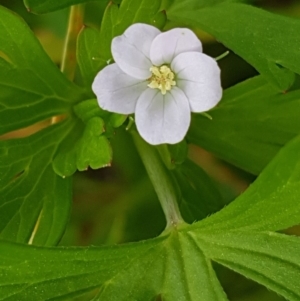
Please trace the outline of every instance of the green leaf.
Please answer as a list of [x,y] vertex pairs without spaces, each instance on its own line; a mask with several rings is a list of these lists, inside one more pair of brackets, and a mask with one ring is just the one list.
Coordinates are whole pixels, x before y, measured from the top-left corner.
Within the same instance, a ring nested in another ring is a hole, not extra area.
[[123,0],[119,9],[118,17],[117,22],[114,28],[114,36],[121,35],[128,27],[134,23],[144,23],[149,24],[155,26],[162,29],[166,21],[166,17],[165,13],[160,11],[161,0],[154,0],[150,2],[147,0]]
[[85,27],[80,33],[78,37],[77,48],[77,60],[83,80],[86,85],[87,86],[91,87],[93,81],[98,71],[104,67],[108,63],[101,56],[101,42],[99,33],[96,29]]
[[[299,55],[300,41],[299,35],[300,27],[300,20],[277,15],[271,13],[251,6],[239,3],[224,2],[216,1],[204,6],[203,1],[185,0],[181,0],[174,3],[167,12],[169,19],[182,22],[192,26],[196,26],[211,34],[219,41],[239,55],[252,65],[275,86],[281,90],[285,90],[289,88],[293,81],[293,72],[300,74],[300,59]],[[212,3],[220,3],[215,5]]]
[[250,230],[271,230],[275,231],[285,229],[300,223],[300,164],[299,160],[300,146],[300,135],[298,137],[285,146],[259,176],[255,182],[241,195],[237,199],[222,210],[203,221],[198,225],[203,229],[207,228],[210,231],[214,230],[219,231],[225,231],[237,229]]
[[53,167],[56,173],[63,177],[69,176],[73,174],[78,170],[81,171],[86,170],[89,166],[93,169],[109,166],[112,160],[112,150],[108,138],[114,135],[115,128],[120,127],[125,121],[128,116],[113,113],[105,111],[100,108],[96,99],[90,99],[79,103],[73,108],[75,113],[81,120],[77,120],[75,128],[66,138],[60,146],[53,162]]
[[211,264],[203,255],[195,244],[186,234],[175,231],[169,235],[144,242],[120,246],[96,248],[45,248],[29,247],[1,242],[0,247],[0,257],[1,261],[0,274],[0,292],[1,300],[29,300],[33,301],[50,299],[57,300],[63,300],[80,295],[85,292],[95,290],[95,300],[103,300],[107,301],[114,300],[151,300],[160,295],[166,301],[177,300],[194,301],[199,300],[216,301],[228,301],[218,281]]
[[300,293],[297,276],[300,272],[299,239],[273,233],[257,232],[263,230],[277,230],[299,223],[299,205],[300,187],[299,166],[297,160],[300,149],[300,136],[281,150],[281,151],[250,188],[235,201],[219,212],[198,223],[176,227],[158,238],[142,242],[118,246],[95,248],[59,248],[53,249],[20,246],[2,242],[0,246],[0,295],[5,301],[22,300],[63,300],[80,295],[89,291],[94,291],[94,300],[150,300],[159,296],[164,300],[212,300],[227,301],[226,297],[212,267],[213,260],[262,284],[293,301],[298,301]]
[[66,223],[69,215],[71,200],[71,179],[63,179],[54,173],[51,162],[54,155],[61,140],[67,135],[71,128],[71,121],[67,121],[47,128],[31,136],[24,138],[1,141],[0,146],[0,214],[1,218],[0,223],[0,237],[4,239],[27,243],[29,242],[39,245],[52,245],[56,244],[64,232]]
[[[89,2],[91,0],[63,0],[59,1],[55,0],[24,0],[24,3],[28,11],[37,14],[41,14],[50,12],[58,10],[70,6],[81,3]],[[103,1],[108,2],[108,0],[100,0]]]
[[93,301],[134,300],[153,300],[158,297],[167,301],[175,300],[194,301],[200,300],[215,301],[228,301],[212,267],[212,261],[217,262],[265,286],[292,301],[299,301],[300,289],[298,283],[298,276],[300,272],[300,263],[299,238],[275,233],[261,233],[245,231],[203,232],[194,229],[194,226],[187,226],[178,231],[174,229],[169,235],[147,241],[119,246],[76,248],[42,248],[14,244],[2,241],[0,245],[0,288],[1,300],[9,301],[20,300],[68,300],[87,292],[91,292],[89,299],[94,296]]
[[82,171],[87,170],[89,166],[93,169],[96,169],[110,165],[112,158],[112,152],[110,144],[107,138],[103,135],[104,131],[104,123],[102,119],[98,117],[94,117],[89,119],[85,127],[79,122],[76,127],[68,137],[64,141],[61,145],[53,162],[53,167],[56,173],[61,176],[64,177],[72,175],[77,170]]
[[263,169],[272,159],[283,145],[298,134],[300,130],[299,105],[300,107],[300,90],[291,91],[286,93],[278,93],[260,75],[235,86],[225,91],[223,99],[218,106],[209,112],[213,120],[211,120],[202,115],[193,114],[192,124],[188,133],[188,140],[193,143],[197,144],[214,153],[219,157],[253,174],[259,174]]
[[92,83],[98,71],[103,68],[112,60],[111,47],[111,43],[114,36],[113,31],[113,27],[116,22],[118,11],[118,6],[112,3],[110,3],[107,7],[103,16],[100,32],[97,30],[92,28],[86,27],[82,30],[78,38],[77,49],[77,58],[82,77],[85,82],[87,86],[91,86]]
[[182,196],[180,204],[179,204],[181,212],[185,221],[192,223],[198,220],[205,218],[215,212],[222,209],[225,205],[219,192],[215,184],[209,176],[198,166],[190,160],[186,160],[185,162],[176,169],[175,169],[174,173],[181,190]]
[[300,298],[299,276],[300,272],[300,250],[299,246],[300,240],[298,237],[291,237],[284,235],[270,232],[268,233],[260,233],[244,231],[229,231],[231,232],[214,233],[210,233],[206,235],[197,235],[191,234],[203,251],[206,256],[219,263],[263,285],[281,295],[291,301],[298,301]]
[[71,105],[82,97],[82,91],[63,76],[46,54],[37,40],[24,21],[3,7],[0,7],[0,88],[1,92],[0,99],[0,118],[1,122],[0,131],[0,135],[7,132],[22,128],[55,115],[66,114],[70,109]]

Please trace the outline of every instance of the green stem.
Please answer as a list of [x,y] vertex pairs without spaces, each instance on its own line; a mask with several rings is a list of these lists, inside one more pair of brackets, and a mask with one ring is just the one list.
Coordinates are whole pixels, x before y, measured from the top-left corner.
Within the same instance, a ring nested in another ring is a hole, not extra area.
[[176,184],[170,173],[163,164],[160,158],[156,149],[152,146],[145,142],[135,130],[132,130],[131,133],[135,144],[138,151],[143,162],[150,179],[157,194],[158,198],[160,202],[166,218],[167,223],[166,228],[175,227],[180,224],[185,223],[182,217],[178,206],[178,202],[179,194],[176,188]]
[[67,32],[65,42],[61,67],[61,71],[66,75],[66,77],[72,81],[74,79],[76,67],[76,50],[77,38],[79,33],[84,25],[83,21],[84,17],[84,5],[75,5],[71,7]]

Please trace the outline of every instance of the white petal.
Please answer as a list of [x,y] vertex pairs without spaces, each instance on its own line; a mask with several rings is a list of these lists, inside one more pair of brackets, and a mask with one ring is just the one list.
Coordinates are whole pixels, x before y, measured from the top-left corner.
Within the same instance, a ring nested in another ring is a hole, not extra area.
[[158,29],[150,25],[142,24],[137,23],[131,26],[125,31],[123,35],[114,38],[112,42],[112,54],[115,61],[122,70],[129,75],[135,78],[140,79],[148,79],[151,75],[150,68],[152,64],[149,58],[150,56],[150,47],[154,38],[161,32]]
[[153,40],[150,51],[150,56],[151,60],[154,65],[159,66],[163,64],[170,64],[173,59],[180,53],[197,51],[198,52],[202,52],[202,45],[200,41],[194,33],[190,30],[186,28],[176,28],[160,34]]
[[140,96],[144,90],[146,90],[148,82],[135,79],[136,78],[131,77],[122,71],[115,63],[106,67],[101,71],[97,74],[92,85],[92,88],[97,97],[99,105],[102,109],[112,112],[124,114],[129,114],[134,113],[137,101]]
[[171,66],[172,69],[176,75],[176,85],[184,92],[188,99],[193,112],[203,112],[208,110],[215,106],[220,100],[222,96],[222,90],[220,76],[220,69],[214,59],[202,53],[196,52],[189,52],[180,54],[172,61]]
[[149,143],[154,145],[166,143],[173,144],[180,142],[185,136],[189,127],[191,116],[189,104],[187,99],[183,92],[175,87],[164,95],[157,89],[147,89],[140,97],[137,103],[135,117],[137,128],[141,136]]

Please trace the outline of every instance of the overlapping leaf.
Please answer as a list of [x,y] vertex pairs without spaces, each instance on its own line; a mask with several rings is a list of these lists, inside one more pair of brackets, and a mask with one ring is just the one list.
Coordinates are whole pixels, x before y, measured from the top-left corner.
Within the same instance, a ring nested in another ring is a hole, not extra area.
[[102,21],[100,31],[88,27],[83,29],[78,39],[77,57],[82,76],[87,86],[90,86],[97,72],[111,62],[113,59],[111,52],[111,42],[114,37],[120,35],[131,25],[139,22],[151,24],[159,28],[163,27],[166,21],[166,15],[160,11],[161,0],[155,0],[150,2],[146,0],[123,0],[119,8],[115,3],[109,3],[105,11]]
[[[64,180],[56,175],[52,168],[52,159],[60,142],[71,130],[73,126],[71,120],[48,128],[26,138],[12,139],[11,135],[5,136],[11,140],[0,141],[0,211],[1,217],[0,226],[1,238],[22,242],[44,245],[53,245],[59,240],[64,230],[70,210],[71,186],[71,179]],[[72,105],[82,97],[82,91],[63,76],[45,53],[25,22],[5,8],[0,7],[0,130],[0,134],[9,133],[57,115],[69,115]],[[38,124],[35,130],[39,130]]]
[[0,6],[0,87],[1,91],[0,102],[0,135],[4,133],[24,127],[52,116],[63,114],[70,109],[72,102],[76,102],[82,97],[82,93],[80,89],[65,78],[46,54],[37,40],[25,22],[5,8]]
[[[0,257],[2,263],[0,277],[0,300],[45,300],[49,299],[58,300],[65,300],[73,296],[79,295],[90,290],[96,289],[94,300],[150,300],[160,295],[165,300],[211,300],[226,301],[227,299],[214,273],[212,266],[198,250],[197,246],[184,235],[174,233],[172,235],[141,243],[125,245],[121,247],[91,248],[85,249],[65,249],[61,248],[53,249],[26,248],[21,246],[4,243],[0,244]],[[16,252],[20,252],[20,256],[13,256]],[[3,254],[11,254],[4,257]]]
[[213,119],[211,120],[201,115],[194,115],[191,127],[188,136],[190,141],[201,146],[214,153],[221,158],[241,168],[254,174],[259,174],[268,163],[285,143],[299,133],[300,129],[299,109],[300,101],[300,90],[296,90],[285,93],[276,92],[270,84],[260,76],[248,80],[225,91],[223,99],[216,108],[209,112]]
[[241,3],[233,3],[236,1],[208,1],[180,0],[175,2],[167,11],[168,17],[172,20],[180,21],[192,26],[196,26],[206,31],[216,37],[216,39],[242,57],[252,65],[264,76],[272,83],[282,91],[288,89],[293,81],[293,72],[300,74],[300,59],[298,54],[298,50],[300,46],[300,39],[298,33],[300,29],[300,20],[276,15],[260,9]]
[[218,229],[228,230],[233,229],[271,230],[278,231],[296,225],[300,222],[300,205],[299,201],[300,191],[300,164],[299,160],[300,144],[300,136],[289,143],[288,147],[284,148],[259,176],[252,186],[251,186],[233,202],[221,211],[202,222],[201,228]]
[[71,179],[63,179],[54,173],[52,166],[52,158],[55,153],[60,142],[68,133],[72,128],[70,122],[64,122],[62,123],[45,129],[27,138],[6,140],[0,143],[0,191],[1,199],[0,214],[1,218],[0,223],[0,237],[9,240],[21,242],[33,243],[39,245],[51,245],[56,244],[64,232],[66,223],[69,216],[71,201]]
[[[95,300],[152,300],[159,296],[164,300],[187,300],[228,301],[212,267],[212,262],[215,261],[265,286],[292,301],[299,301],[300,291],[298,276],[300,272],[300,259],[299,238],[263,231],[270,229],[281,229],[299,222],[300,171],[299,164],[295,164],[300,150],[300,138],[297,138],[283,149],[244,196],[228,207],[200,222],[190,225],[182,225],[156,239],[126,245],[97,248],[37,248],[2,242],[0,246],[1,265],[0,270],[0,300],[10,301],[15,300],[64,300],[90,291]],[[275,183],[268,188],[271,173],[276,175]],[[280,202],[285,203],[285,211],[278,208]],[[262,212],[258,216],[258,209]],[[224,219],[224,223],[217,221]]]
[[112,60],[112,57],[110,48],[111,42],[114,36],[113,28],[117,21],[117,17],[119,10],[118,6],[112,3],[107,6],[104,14],[101,27],[100,32],[95,29],[87,27],[82,30],[78,38],[77,51],[77,58],[82,77],[86,85],[91,87],[91,84],[96,74]]
[[291,237],[284,235],[271,232],[266,233],[262,232],[259,233],[250,231],[229,231],[231,232],[213,233],[204,236],[200,234],[190,234],[193,240],[197,241],[197,245],[201,248],[206,256],[219,263],[243,275],[248,278],[260,283],[291,301],[298,301],[300,297],[299,279],[300,267],[300,250],[299,246],[300,242],[300,237]]

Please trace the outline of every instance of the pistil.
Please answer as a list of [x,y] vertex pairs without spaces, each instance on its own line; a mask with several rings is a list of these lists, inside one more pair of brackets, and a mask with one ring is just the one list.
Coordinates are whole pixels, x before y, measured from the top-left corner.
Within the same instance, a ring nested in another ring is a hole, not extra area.
[[173,88],[171,87],[176,85],[176,81],[174,81],[174,74],[171,69],[167,66],[165,65],[159,66],[161,67],[153,66],[149,69],[152,73],[152,75],[149,80],[150,82],[147,86],[153,89],[159,89],[164,96],[168,90],[169,91]]

